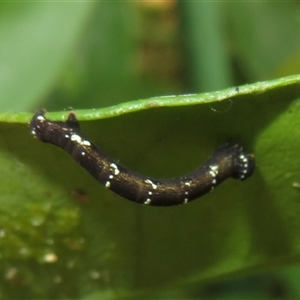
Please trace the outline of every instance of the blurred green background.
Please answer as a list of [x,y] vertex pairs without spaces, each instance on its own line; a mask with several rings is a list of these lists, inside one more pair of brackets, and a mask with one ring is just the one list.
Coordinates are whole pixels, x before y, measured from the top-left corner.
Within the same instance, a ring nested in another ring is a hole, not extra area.
[[[103,2],[97,3],[84,1],[79,3],[30,2],[26,3],[0,2],[0,112],[33,112],[37,109],[43,107],[50,111],[100,108],[132,100],[164,95],[207,92],[248,83],[296,74],[300,72],[300,6],[298,2],[200,2],[178,1]],[[161,291],[151,291],[135,298],[178,299],[212,298],[217,299],[253,299],[300,298],[298,283],[300,269],[296,266],[285,270],[217,284],[194,285],[184,288]],[[23,285],[15,279],[13,269],[10,273],[2,274],[2,299],[16,299],[21,295],[16,291]],[[67,288],[62,292],[44,293],[54,299],[79,297]],[[93,295],[83,299],[100,299],[103,295],[97,296],[98,285],[94,285],[87,291]],[[25,298],[36,298],[35,292],[26,294]]]

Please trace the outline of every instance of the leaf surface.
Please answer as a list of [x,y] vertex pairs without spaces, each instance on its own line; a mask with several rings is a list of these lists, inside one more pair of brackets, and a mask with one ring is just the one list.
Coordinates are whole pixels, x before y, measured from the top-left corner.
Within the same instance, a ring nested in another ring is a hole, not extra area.
[[[18,271],[21,263],[37,283],[42,279],[36,277],[36,270],[29,268],[28,264],[44,262],[44,267],[50,267],[53,272],[52,280],[66,280],[75,291],[83,294],[87,286],[92,290],[99,282],[106,288],[116,285],[120,288],[146,288],[179,282],[196,282],[213,281],[226,276],[237,276],[299,260],[300,225],[298,215],[299,206],[300,158],[298,154],[299,129],[299,103],[298,99],[300,76],[293,76],[273,81],[257,83],[212,93],[140,100],[102,109],[76,111],[84,133],[111,156],[133,170],[152,177],[165,178],[183,175],[201,165],[211,154],[216,146],[228,141],[241,143],[248,152],[255,154],[257,165],[254,175],[248,180],[241,182],[230,179],[222,184],[211,193],[187,205],[165,208],[143,206],[123,199],[101,185],[59,148],[38,141],[30,135],[30,129],[24,124],[30,120],[30,114],[1,114],[1,160],[2,164],[1,209],[2,238],[1,242],[7,262],[14,263]],[[68,112],[47,113],[50,119],[65,120]],[[30,233],[30,239],[22,240],[27,245],[15,241]],[[66,279],[67,272],[72,272],[72,282]]]

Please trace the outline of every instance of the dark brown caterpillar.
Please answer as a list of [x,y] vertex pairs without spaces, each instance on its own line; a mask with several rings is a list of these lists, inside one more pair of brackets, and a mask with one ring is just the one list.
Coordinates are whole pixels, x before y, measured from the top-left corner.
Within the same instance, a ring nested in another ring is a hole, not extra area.
[[244,180],[253,174],[255,167],[254,155],[245,153],[242,146],[225,144],[216,149],[211,158],[207,160],[204,164],[194,171],[181,177],[169,179],[156,179],[147,177],[139,174],[119,164],[108,156],[91,142],[87,140],[81,132],[79,124],[73,112],[70,113],[66,122],[55,122],[44,118],[45,110],[40,110],[35,113],[30,123],[32,134],[44,142],[53,144],[65,150],[83,167],[97,180],[105,186],[123,197],[135,202],[155,206],[170,206],[180,204],[185,204],[211,191],[222,182],[230,177],[235,179]]

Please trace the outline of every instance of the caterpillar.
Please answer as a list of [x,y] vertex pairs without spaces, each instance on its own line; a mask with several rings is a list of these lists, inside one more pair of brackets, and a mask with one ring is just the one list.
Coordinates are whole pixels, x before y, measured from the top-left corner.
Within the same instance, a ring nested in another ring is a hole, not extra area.
[[171,206],[181,204],[185,204],[211,191],[226,179],[231,177],[240,180],[245,180],[253,174],[255,167],[255,162],[254,155],[243,152],[243,147],[238,144],[231,145],[227,143],[217,148],[212,155],[207,161],[194,171],[183,176],[169,179],[158,179],[152,178],[142,175],[123,166],[111,158],[93,143],[88,140],[81,132],[80,127],[74,112],[70,112],[65,122],[57,121],[51,121],[45,117],[46,110],[38,110],[31,119],[30,124],[31,131],[34,136],[45,143],[50,143],[61,148],[70,154],[76,162],[84,168],[97,180],[107,188],[127,199],[138,203],[155,206]]

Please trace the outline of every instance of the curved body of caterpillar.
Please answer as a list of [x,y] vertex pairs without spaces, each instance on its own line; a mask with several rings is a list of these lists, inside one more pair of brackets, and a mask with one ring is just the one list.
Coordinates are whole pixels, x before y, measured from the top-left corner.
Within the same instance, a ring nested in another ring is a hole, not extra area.
[[66,122],[57,122],[46,119],[44,115],[46,110],[40,110],[35,113],[30,123],[32,134],[42,141],[53,144],[65,150],[83,167],[97,180],[105,186],[123,197],[135,202],[155,206],[169,206],[187,203],[209,192],[225,180],[230,177],[241,180],[244,180],[253,174],[255,166],[254,155],[243,152],[242,146],[225,144],[216,149],[212,156],[204,164],[194,171],[184,176],[170,179],[156,179],[147,177],[139,174],[119,164],[104,153],[91,142],[86,139],[81,132],[74,113],[70,113]]

